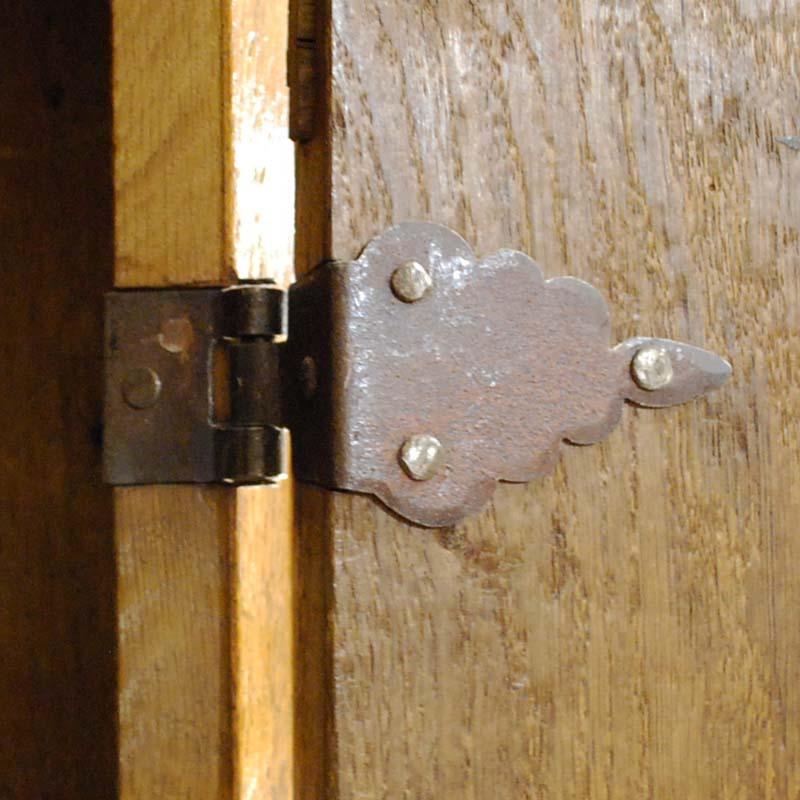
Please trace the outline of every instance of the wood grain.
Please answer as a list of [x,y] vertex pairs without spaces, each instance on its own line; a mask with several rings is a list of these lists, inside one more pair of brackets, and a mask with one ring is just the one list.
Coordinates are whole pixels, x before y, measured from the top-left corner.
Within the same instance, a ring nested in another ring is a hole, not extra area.
[[274,487],[242,488],[237,493],[236,517],[231,568],[233,675],[234,799],[291,800],[295,795],[295,726],[296,598],[295,594],[296,574],[292,484],[288,481]]
[[[294,778],[294,542],[291,483],[279,487],[236,491],[217,488],[154,487],[120,490],[116,496],[120,621],[120,796],[125,800],[149,798],[208,800],[291,797]],[[118,286],[226,282],[238,276],[269,278],[285,284],[292,274],[293,184],[285,75],[288,8],[284,2],[243,0],[167,3],[114,0],[116,223],[116,278]]]
[[[614,336],[661,334],[707,346],[731,358],[734,382],[709,399],[673,411],[627,411],[621,428],[599,447],[569,449],[555,475],[530,486],[501,486],[490,509],[467,524],[434,533],[402,524],[368,499],[337,496],[315,513],[332,536],[330,797],[347,798],[790,798],[800,793],[800,633],[795,617],[800,603],[800,487],[795,479],[800,445],[798,223],[799,154],[775,140],[800,130],[799,4],[631,2],[508,0],[405,3],[398,0],[332,0],[330,128],[316,148],[329,148],[330,168],[315,150],[300,151],[302,181],[331,180],[329,228],[317,227],[314,242],[333,258],[353,258],[368,239],[395,221],[424,218],[454,226],[484,255],[504,245],[524,249],[541,262],[547,275],[574,274],[600,286],[614,307]],[[299,512],[309,526],[310,502]]]
[[282,285],[288,285],[293,281],[295,189],[294,148],[289,136],[289,92],[286,63],[289,44],[289,0],[231,0],[228,71],[230,107],[224,119],[230,134],[229,216],[235,269],[240,278],[268,277]]
[[113,0],[116,275],[116,285],[156,285],[224,281],[233,269],[226,247],[224,176],[225,147],[224,4],[205,0],[198,2],[161,3],[157,0]]
[[122,489],[115,490],[118,578],[118,614],[120,661],[120,785],[122,798],[171,797],[230,798],[232,779],[232,734],[230,711],[229,537],[234,527],[234,493],[226,488],[166,487]]
[[11,800],[106,800],[116,795],[116,690],[113,528],[111,493],[100,481],[102,392],[102,293],[111,280],[113,240],[112,207],[109,15],[105,2],[86,0],[79,15],[61,0],[44,0],[38,3],[4,2],[0,32],[0,307],[0,362],[2,369],[0,456],[0,798]]

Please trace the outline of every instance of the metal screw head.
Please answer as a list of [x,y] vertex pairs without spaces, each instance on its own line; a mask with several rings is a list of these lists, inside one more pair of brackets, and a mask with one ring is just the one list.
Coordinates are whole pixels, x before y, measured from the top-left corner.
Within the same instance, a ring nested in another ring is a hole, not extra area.
[[134,368],[127,373],[122,383],[122,391],[125,402],[133,408],[138,409],[150,408],[156,403],[161,393],[162,383],[157,373],[148,368]]
[[412,303],[421,299],[429,291],[433,284],[432,278],[424,266],[414,261],[410,261],[397,268],[391,276],[391,286],[394,293],[402,302]]
[[443,448],[441,442],[431,434],[420,434],[409,437],[403,444],[400,450],[399,457],[400,463],[408,476],[414,480],[421,481],[430,480],[438,473],[442,466],[443,460]]
[[653,391],[664,388],[670,384],[674,375],[672,362],[668,351],[662,347],[652,346],[646,346],[637,351],[632,361],[631,366],[633,377],[638,386],[647,391]]

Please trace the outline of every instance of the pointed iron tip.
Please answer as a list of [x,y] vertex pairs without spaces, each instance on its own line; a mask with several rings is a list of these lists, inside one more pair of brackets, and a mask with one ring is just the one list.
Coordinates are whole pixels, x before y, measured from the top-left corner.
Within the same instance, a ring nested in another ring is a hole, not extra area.
[[[722,386],[732,374],[732,366],[728,361],[712,352],[684,343],[661,339],[637,338],[623,343],[616,348],[631,357],[631,372],[626,394],[627,399],[638,405],[646,407],[664,407],[687,402]],[[652,381],[646,371],[648,362],[653,364]],[[644,361],[644,368],[640,370],[637,361]],[[651,357],[642,359],[642,355]]]

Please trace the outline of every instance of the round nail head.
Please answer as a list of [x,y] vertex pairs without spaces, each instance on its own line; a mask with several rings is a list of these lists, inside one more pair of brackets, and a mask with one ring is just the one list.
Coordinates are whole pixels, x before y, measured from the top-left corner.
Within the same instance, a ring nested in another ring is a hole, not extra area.
[[441,468],[443,459],[443,449],[440,441],[431,434],[420,434],[409,437],[402,445],[399,456],[401,465],[410,478],[417,481],[424,481],[429,480],[435,476]]
[[157,401],[160,395],[162,386],[161,381],[157,373],[148,368],[134,368],[127,373],[122,384],[122,391],[126,404],[135,409],[144,409],[152,407]]
[[632,361],[632,373],[635,381],[639,387],[647,391],[655,391],[664,388],[670,384],[674,374],[672,362],[668,351],[662,347],[654,346],[647,346],[638,350]]
[[406,303],[413,303],[423,298],[433,285],[432,278],[424,266],[417,262],[410,261],[397,268],[391,276],[391,287],[397,298]]

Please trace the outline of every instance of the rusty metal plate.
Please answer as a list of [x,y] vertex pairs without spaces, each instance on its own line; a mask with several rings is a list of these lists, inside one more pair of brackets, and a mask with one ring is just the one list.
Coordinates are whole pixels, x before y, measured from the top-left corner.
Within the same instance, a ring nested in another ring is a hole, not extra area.
[[[591,285],[571,277],[545,280],[538,265],[523,253],[505,249],[480,261],[461,237],[443,226],[411,222],[395,227],[370,243],[356,262],[321,266],[292,290],[289,345],[285,362],[291,393],[289,408],[295,466],[300,478],[337,488],[373,494],[402,516],[424,526],[448,526],[479,510],[490,499],[497,481],[525,482],[552,471],[563,439],[583,445],[601,440],[618,423],[625,399],[650,408],[682,403],[721,385],[731,372],[728,362],[700,348],[668,340],[636,338],[610,347],[610,317],[604,298]],[[404,443],[423,434],[441,442],[438,469],[430,480],[414,480],[400,461]],[[395,269],[411,262],[423,266],[432,282],[419,301],[405,302],[391,286]],[[663,362],[652,375],[656,383],[663,377],[664,363],[670,373],[663,388],[644,389],[633,376],[632,360],[642,350],[655,352]]]
[[[112,292],[106,297],[106,400],[104,438],[105,475],[108,481],[117,484],[200,481],[215,481],[214,431],[210,423],[212,413],[208,388],[208,358],[214,338],[217,290],[209,289],[147,292]],[[125,394],[130,374],[140,375],[144,383],[147,372],[156,376],[159,386],[151,402],[130,404]]]
[[288,441],[281,424],[278,347],[274,341],[286,337],[286,294],[272,285],[240,285],[233,289],[123,290],[107,294],[105,343],[106,383],[104,438],[104,479],[115,485],[171,483],[270,482],[286,476]]

